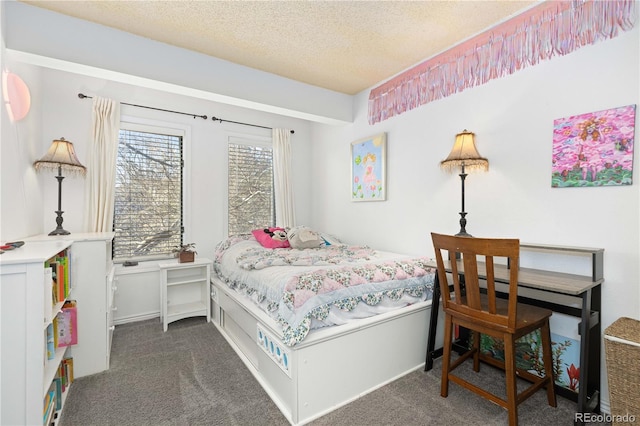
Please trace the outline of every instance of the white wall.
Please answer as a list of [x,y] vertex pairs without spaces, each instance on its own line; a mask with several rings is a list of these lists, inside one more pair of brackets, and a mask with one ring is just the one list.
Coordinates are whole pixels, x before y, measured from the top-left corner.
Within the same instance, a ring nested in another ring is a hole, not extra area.
[[[17,122],[10,122],[4,103],[0,110],[1,130],[0,163],[1,174],[0,179],[0,219],[0,241],[4,242],[11,241],[30,235],[41,232],[42,202],[42,195],[39,182],[39,178],[31,164],[47,151],[41,147],[40,136],[41,132],[40,119],[42,107],[38,102],[34,102],[27,117]],[[39,80],[39,70],[3,58],[3,68],[20,76],[27,84],[32,92],[38,90]],[[51,212],[55,211],[57,206],[51,205]],[[52,230],[56,226],[54,220]]]
[[[86,163],[91,135],[92,100],[88,99],[81,100],[77,97],[78,93],[112,98],[123,102],[216,117],[270,127],[280,127],[294,129],[296,133],[292,137],[292,153],[301,160],[293,164],[295,198],[301,200],[295,211],[301,221],[308,222],[310,218],[309,181],[306,164],[310,161],[309,125],[306,121],[212,102],[50,69],[40,69],[41,90],[35,94],[35,99],[42,109],[42,137],[38,155],[42,155],[54,138],[64,137],[73,142],[80,161]],[[122,105],[120,113],[124,116],[188,128],[191,139],[185,149],[185,162],[190,169],[185,176],[189,188],[191,203],[185,206],[185,217],[190,226],[185,229],[185,241],[195,242],[199,255],[212,257],[215,243],[225,236],[226,213],[227,139],[229,134],[265,135],[270,137],[271,131],[181,115]],[[71,176],[63,180],[63,194],[64,228],[72,232],[83,231],[84,191],[85,181],[81,178]],[[41,182],[44,196],[44,213],[41,221],[44,232],[55,228],[55,210],[57,203],[57,188],[53,173]]]
[[[478,151],[490,161],[490,172],[470,174],[466,180],[467,231],[477,237],[516,237],[525,242],[604,248],[604,283],[602,289],[602,331],[621,315],[640,319],[639,235],[639,154],[634,155],[634,185],[602,188],[551,188],[552,125],[554,119],[599,110],[640,103],[639,86],[639,29],[633,31],[524,70],[512,75],[423,106],[372,126],[366,121],[368,92],[360,93],[356,100],[353,125],[339,128],[313,125],[313,158],[322,159],[314,163],[313,198],[314,225],[352,241],[400,252],[433,255],[429,232],[455,233],[459,230],[460,178],[440,171],[439,162],[448,155],[457,133],[465,129],[475,132]],[[388,197],[386,202],[350,202],[350,141],[387,131],[388,142],[387,163]],[[609,400],[603,360],[603,400]],[[640,124],[636,118],[636,146]]]

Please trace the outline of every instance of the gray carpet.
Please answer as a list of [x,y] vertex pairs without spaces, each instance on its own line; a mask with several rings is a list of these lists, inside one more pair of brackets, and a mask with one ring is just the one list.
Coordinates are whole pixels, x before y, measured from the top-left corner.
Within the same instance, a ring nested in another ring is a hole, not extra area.
[[[288,425],[287,421],[214,326],[205,322],[203,318],[191,318],[172,323],[165,334],[158,319],[117,326],[114,333],[110,370],[102,373],[77,379],[71,388],[60,421],[61,426],[114,425]],[[452,383],[448,398],[439,397],[441,362],[436,359],[434,370],[413,372],[311,423],[312,426],[359,425],[504,425],[508,424],[505,410]],[[572,425],[576,404],[559,396],[557,408],[548,407],[545,394],[542,390],[519,406],[519,425]],[[500,372],[485,365],[477,375],[470,368],[463,374],[493,388],[499,395],[504,383]]]

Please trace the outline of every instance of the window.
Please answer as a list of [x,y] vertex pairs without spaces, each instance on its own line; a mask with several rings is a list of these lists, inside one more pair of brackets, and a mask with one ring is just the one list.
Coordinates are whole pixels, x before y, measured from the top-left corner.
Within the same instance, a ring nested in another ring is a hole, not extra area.
[[183,229],[183,134],[178,130],[122,123],[119,138],[119,143],[116,170],[113,259],[118,260],[132,259],[145,260],[171,257],[173,249],[182,244]]
[[229,235],[245,233],[249,233],[254,229],[267,226],[273,226],[275,222],[275,208],[273,182],[273,164],[272,149],[270,144],[262,144],[254,140],[243,140],[231,138],[228,147],[228,231]]

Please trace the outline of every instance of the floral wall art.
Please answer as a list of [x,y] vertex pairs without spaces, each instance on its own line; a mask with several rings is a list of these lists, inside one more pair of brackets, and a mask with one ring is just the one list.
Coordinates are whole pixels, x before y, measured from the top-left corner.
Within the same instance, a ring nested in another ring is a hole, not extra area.
[[386,172],[386,133],[382,133],[377,135],[352,142],[351,147],[351,201],[384,201],[386,198],[386,180],[385,176]]
[[582,114],[554,120],[553,133],[552,182],[553,188],[570,187],[582,187],[632,185],[635,115],[636,105],[630,105],[606,110]]

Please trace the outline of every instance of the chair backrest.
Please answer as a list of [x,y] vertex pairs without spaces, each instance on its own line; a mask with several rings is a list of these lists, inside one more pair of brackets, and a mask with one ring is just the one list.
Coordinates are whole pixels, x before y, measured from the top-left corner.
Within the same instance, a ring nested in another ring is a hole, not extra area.
[[[514,330],[516,323],[518,269],[520,244],[518,239],[497,239],[451,236],[432,233],[432,239],[435,251],[438,275],[444,311],[457,316],[467,316],[477,323],[481,323],[487,327]],[[508,307],[504,310],[504,302],[497,304],[495,284],[495,264],[494,260],[499,258],[508,259],[509,269],[509,284]],[[479,271],[481,276],[486,276],[486,302],[482,303]],[[446,267],[450,264],[452,274],[447,274]],[[464,278],[464,286],[461,286],[461,273]],[[443,257],[446,252],[448,261]]]

